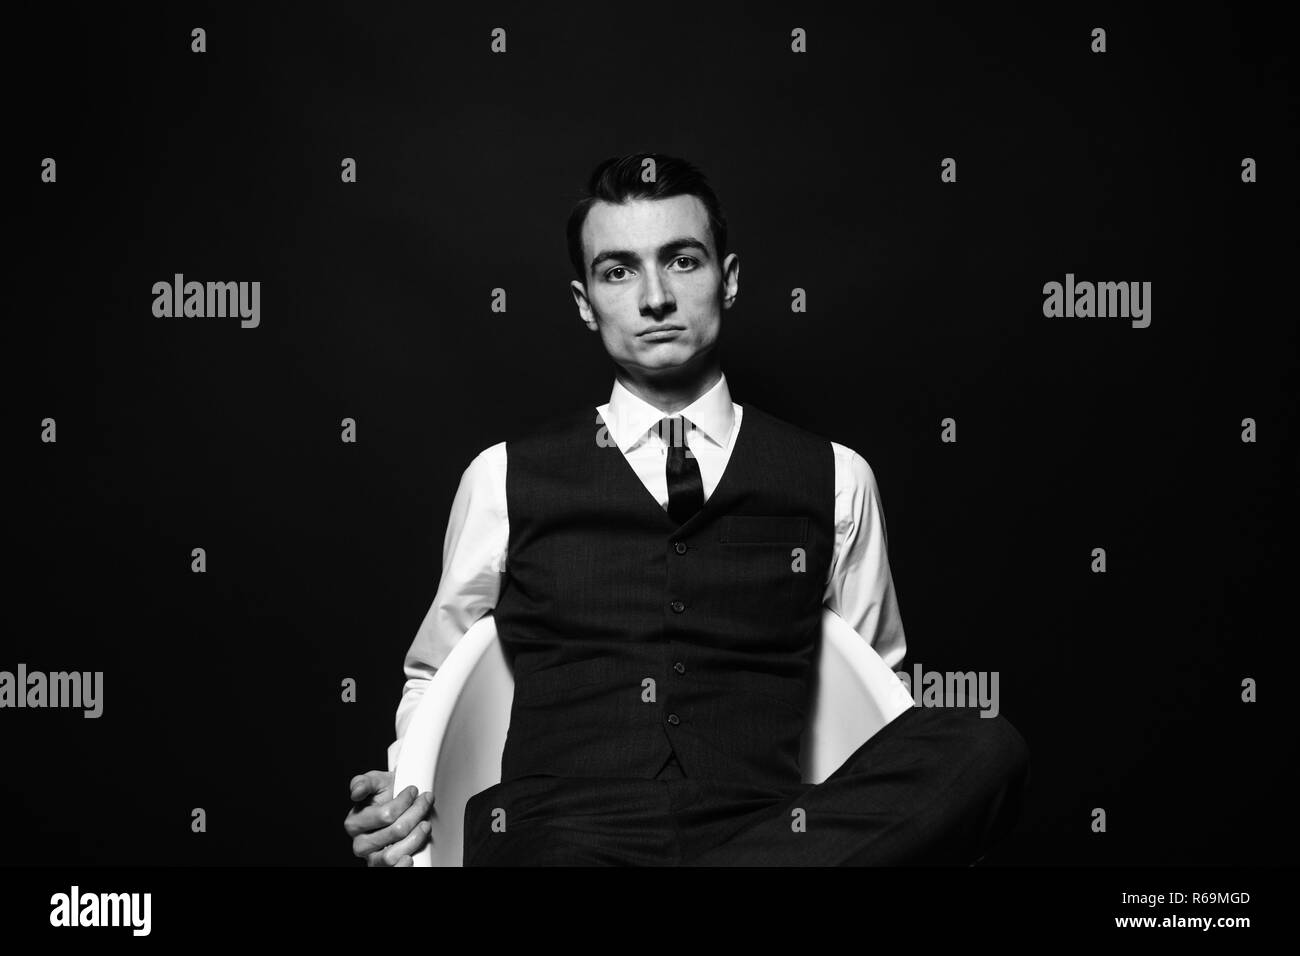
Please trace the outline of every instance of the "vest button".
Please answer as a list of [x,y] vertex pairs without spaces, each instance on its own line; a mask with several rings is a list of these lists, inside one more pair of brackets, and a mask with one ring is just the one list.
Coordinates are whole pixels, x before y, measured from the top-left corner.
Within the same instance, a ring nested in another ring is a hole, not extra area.
[[674,549],[678,555],[687,553],[688,548],[685,542],[677,541],[674,545]]
[[676,725],[680,723],[680,720],[677,714],[671,712],[667,717],[667,722],[672,725]]
[[681,613],[685,610],[685,606],[683,602],[679,600],[674,600],[670,605],[671,609],[676,613]]
[[672,666],[676,673],[680,674],[684,674],[686,670],[684,664],[680,662],[677,662]]

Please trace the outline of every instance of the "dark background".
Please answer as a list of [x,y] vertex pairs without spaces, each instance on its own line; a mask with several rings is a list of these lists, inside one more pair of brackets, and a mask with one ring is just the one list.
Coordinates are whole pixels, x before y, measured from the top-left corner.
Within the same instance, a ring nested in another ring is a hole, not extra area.
[[[386,764],[405,651],[434,595],[448,510],[461,472],[478,451],[563,408],[607,401],[613,367],[572,306],[563,225],[590,169],[607,155],[660,150],[698,163],[718,189],[742,263],[740,300],[726,315],[724,365],[734,396],[860,451],[878,478],[911,668],[1000,671],[1002,710],[1032,746],[1032,799],[1017,833],[988,863],[1276,863],[1295,855],[1290,799],[1295,625],[1285,601],[1295,584],[1297,118],[1291,35],[1262,8],[1085,6],[1033,13],[910,5],[907,16],[804,3],[788,7],[471,4],[466,9],[234,11],[224,7],[124,8],[89,19],[55,9],[11,22],[9,183],[16,198],[3,417],[10,437],[9,599],[0,669],[105,671],[104,715],[31,710],[0,712],[9,864],[356,864],[342,828],[350,776]],[[243,330],[236,319],[154,318],[151,285],[178,272],[200,281],[262,281],[262,326]],[[1152,281],[1152,320],[1044,318],[1042,285],[1070,273],[1089,281]],[[342,157],[358,159],[358,184],[338,181]],[[508,29],[508,54],[488,52],[493,27]],[[359,444],[339,442],[341,418],[357,419]],[[58,184],[38,181],[43,156],[58,160]],[[789,312],[791,288],[808,290],[809,313]],[[807,55],[788,51],[794,26],[809,31]],[[938,180],[944,156],[958,159],[958,184]],[[207,29],[208,53],[190,53],[191,27]],[[1109,53],[1090,53],[1092,27],[1107,29]],[[1244,416],[1258,420],[1258,444],[1238,440]],[[1242,157],[1257,159],[1259,183],[1240,182]],[[190,573],[191,548],[207,549],[208,573]],[[1259,703],[1240,702],[1242,678],[1259,681]],[[58,444],[38,441],[44,417],[57,419]],[[1091,808],[1107,809],[1108,833],[1090,832]],[[946,416],[958,420],[958,444],[938,441]],[[1108,573],[1090,573],[1092,548],[1107,549]],[[190,832],[192,808],[207,810],[208,833]],[[488,309],[496,286],[508,290],[508,313]],[[356,704],[339,701],[345,677],[360,685]]]

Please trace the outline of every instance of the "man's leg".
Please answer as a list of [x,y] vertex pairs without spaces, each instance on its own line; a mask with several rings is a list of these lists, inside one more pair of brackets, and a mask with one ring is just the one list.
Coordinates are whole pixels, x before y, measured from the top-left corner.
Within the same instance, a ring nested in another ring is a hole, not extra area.
[[[685,864],[707,866],[972,864],[1011,829],[1021,810],[1029,767],[1028,749],[1021,735],[1004,717],[983,718],[975,708],[912,708],[886,725],[820,785],[803,784],[787,799],[773,803],[770,809],[755,811],[751,804],[742,808],[747,817],[742,829],[704,852],[689,850]],[[683,827],[691,828],[693,819],[724,810],[725,787],[718,788],[713,805],[708,798],[687,810]]]
[[497,784],[473,796],[465,807],[464,866],[537,866],[674,865],[680,857],[666,782],[652,780],[528,776]]

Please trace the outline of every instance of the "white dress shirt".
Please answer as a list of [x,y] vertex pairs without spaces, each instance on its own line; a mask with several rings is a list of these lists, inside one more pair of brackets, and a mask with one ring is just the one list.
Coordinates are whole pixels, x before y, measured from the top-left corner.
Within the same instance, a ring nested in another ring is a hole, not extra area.
[[[464,471],[453,503],[444,540],[442,573],[437,592],[405,657],[404,668],[407,679],[396,715],[397,738],[388,749],[388,770],[393,770],[408,721],[434,673],[469,627],[496,606],[506,565],[509,530],[506,493],[507,443],[501,441],[478,454]],[[886,525],[874,474],[864,457],[834,441],[834,546],[823,602],[847,621],[893,670],[905,655],[905,638],[888,562]],[[667,414],[634,395],[616,380],[608,403],[597,409],[615,443],[651,494],[667,509],[666,454],[672,434],[660,435],[656,425]],[[732,402],[724,374],[710,390],[680,412],[689,453],[697,459],[706,501],[716,487],[728,463],[743,417],[743,406]]]

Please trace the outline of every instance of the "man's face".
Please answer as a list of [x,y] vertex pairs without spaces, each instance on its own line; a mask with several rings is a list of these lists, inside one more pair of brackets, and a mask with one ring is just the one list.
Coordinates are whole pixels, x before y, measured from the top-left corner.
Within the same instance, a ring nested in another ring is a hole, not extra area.
[[669,376],[706,362],[719,337],[722,309],[731,307],[738,290],[739,262],[734,252],[719,264],[704,204],[692,194],[660,199],[640,199],[621,204],[598,202],[590,208],[582,230],[586,283],[571,283],[582,321],[593,331],[598,331],[611,358],[631,374],[641,377]]

